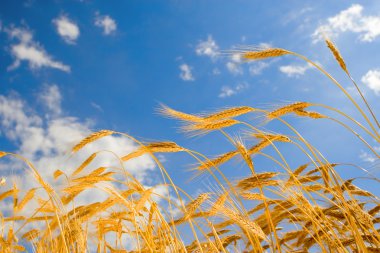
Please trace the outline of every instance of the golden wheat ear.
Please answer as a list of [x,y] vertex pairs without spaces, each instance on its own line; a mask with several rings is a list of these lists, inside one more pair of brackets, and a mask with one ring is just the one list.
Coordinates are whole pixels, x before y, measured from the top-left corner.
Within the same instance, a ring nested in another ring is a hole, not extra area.
[[236,107],[228,108],[224,110],[218,111],[214,113],[207,115],[203,118],[206,121],[217,121],[234,118],[239,116],[242,115],[255,111],[255,109],[251,107],[245,106],[239,106],[241,107]]
[[187,122],[202,122],[203,120],[202,118],[195,115],[184,113],[173,109],[161,103],[158,109],[156,109],[157,113],[165,116],[169,118],[172,118]]
[[332,41],[328,39],[325,39],[327,46],[330,50],[334,56],[336,60],[339,64],[342,69],[349,75],[348,70],[346,66],[346,64],[338,49]]
[[72,148],[72,152],[74,153],[78,151],[88,144],[97,140],[103,137],[108,136],[113,134],[114,132],[110,130],[101,130],[97,132],[91,134],[85,138],[79,143]]
[[242,58],[249,61],[254,60],[261,60],[269,58],[279,57],[285,55],[290,54],[291,52],[287,50],[279,48],[270,48],[266,49],[254,51],[251,51],[243,52],[241,56],[242,56]]
[[339,64],[340,66],[343,70],[348,76],[351,80],[359,93],[359,94],[365,103],[367,108],[371,114],[374,120],[378,127],[379,128],[380,128],[380,124],[377,119],[372,109],[367,101],[364,96],[359,87],[351,76],[346,66],[346,64],[338,49],[332,41],[327,38],[325,41],[327,45],[327,46],[333,54],[336,60]]

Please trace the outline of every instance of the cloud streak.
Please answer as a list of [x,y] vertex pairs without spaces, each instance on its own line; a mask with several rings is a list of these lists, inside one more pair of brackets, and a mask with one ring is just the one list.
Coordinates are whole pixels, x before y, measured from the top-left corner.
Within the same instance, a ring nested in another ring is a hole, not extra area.
[[240,83],[234,86],[224,86],[222,87],[218,96],[220,98],[227,98],[237,94],[248,88],[249,86],[248,84],[244,82],[245,83]]
[[70,66],[58,61],[54,60],[44,49],[41,45],[33,40],[33,34],[29,30],[15,27],[12,27],[5,30],[9,37],[13,40],[19,41],[10,45],[10,51],[11,55],[14,59],[13,64],[8,67],[8,70],[12,70],[16,69],[20,66],[23,61],[28,63],[30,69],[39,69],[44,67],[57,69],[66,72],[70,72]]

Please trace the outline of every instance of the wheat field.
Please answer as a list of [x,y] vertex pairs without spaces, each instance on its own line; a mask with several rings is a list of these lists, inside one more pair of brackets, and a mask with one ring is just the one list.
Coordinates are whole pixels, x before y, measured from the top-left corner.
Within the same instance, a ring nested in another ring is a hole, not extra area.
[[[246,61],[253,61],[286,55],[300,58],[316,68],[347,97],[347,102],[355,107],[360,117],[355,118],[336,108],[327,105],[310,103],[306,101],[296,102],[271,110],[245,106],[226,108],[212,113],[188,114],[163,105],[158,110],[164,116],[182,122],[181,130],[190,136],[206,135],[215,131],[234,149],[215,157],[209,157],[170,141],[142,142],[124,133],[108,130],[101,130],[90,135],[72,148],[71,157],[91,143],[110,135],[117,135],[135,142],[139,148],[118,158],[120,167],[102,167],[89,171],[88,167],[103,150],[93,154],[71,173],[60,167],[51,172],[55,180],[62,183],[59,189],[45,180],[37,169],[23,157],[4,151],[0,153],[1,158],[14,157],[27,165],[31,174],[30,180],[35,181],[38,186],[22,193],[17,184],[2,178],[0,184],[0,202],[12,203],[13,211],[0,215],[0,252],[109,252],[113,253],[136,252],[343,252],[380,252],[380,202],[378,196],[355,185],[356,178],[342,178],[337,169],[348,165],[328,161],[301,133],[303,129],[297,129],[287,120],[288,116],[338,125],[365,145],[370,153],[380,157],[373,145],[380,143],[379,124],[373,110],[350,74],[343,58],[336,47],[330,40],[326,40],[327,47],[341,68],[356,88],[359,96],[354,96],[319,65],[302,55],[280,48],[259,49],[249,47],[227,52],[227,54],[238,54]],[[165,153],[181,153],[192,159],[196,165],[192,169],[196,177],[207,176],[215,186],[194,197],[176,185],[157,155]],[[146,187],[129,173],[123,163],[144,155],[151,156],[161,171],[162,179],[160,186],[168,187],[168,195],[158,193],[154,187]],[[94,189],[102,191],[108,197],[103,201],[95,201],[82,205],[76,204],[76,196]],[[309,162],[293,167],[289,165],[289,157],[281,151],[290,146],[296,151],[292,156],[306,156]],[[243,165],[245,176],[237,179],[227,177],[224,170],[234,166],[233,159]],[[275,121],[286,127],[291,134],[263,130],[263,126]],[[264,171],[255,168],[257,156],[277,166],[278,170],[271,170],[269,165]],[[250,123],[250,116],[263,118],[261,125]],[[367,173],[368,183],[377,184],[379,180]],[[224,169],[223,164],[230,164]],[[8,190],[4,185],[11,185]]]

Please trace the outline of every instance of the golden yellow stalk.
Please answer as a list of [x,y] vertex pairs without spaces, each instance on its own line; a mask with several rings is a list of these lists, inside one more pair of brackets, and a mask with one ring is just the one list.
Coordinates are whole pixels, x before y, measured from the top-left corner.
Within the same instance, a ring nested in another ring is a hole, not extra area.
[[243,192],[239,194],[241,195],[240,196],[245,199],[250,200],[258,200],[262,201],[266,199],[267,198],[263,195],[259,193]]
[[187,125],[183,127],[182,126],[182,130],[186,132],[195,131],[210,131],[222,129],[228,127],[235,125],[239,123],[239,121],[231,119],[224,119],[226,120],[222,120],[213,122],[204,122]]
[[97,154],[98,153],[94,153],[86,159],[72,174],[72,176],[74,176],[78,174],[87,166],[94,160]]
[[347,191],[351,194],[361,196],[369,197],[373,197],[375,196],[371,193],[367,191],[359,189],[355,190],[353,190]]
[[212,236],[216,237],[217,234],[217,236],[225,234],[230,232],[232,230],[226,229],[216,231],[214,228],[212,223],[209,225],[213,227],[213,231],[207,234],[207,236],[210,236],[208,237]]
[[290,104],[270,112],[266,115],[268,119],[273,119],[284,115],[290,113],[294,112],[297,110],[302,110],[312,105],[310,104],[312,103],[304,102],[295,102],[297,103]]
[[294,110],[294,113],[298,116],[307,117],[315,119],[326,118],[326,116],[317,112],[311,112],[305,111],[301,109],[296,109],[298,110]]
[[130,159],[138,157],[150,152],[151,153],[167,153],[184,151],[185,149],[179,146],[174,142],[151,142],[153,143],[148,143],[147,145],[139,147],[136,151],[132,152],[125,156],[120,159],[125,162],[126,161],[130,160]]
[[24,216],[11,216],[13,217],[8,217],[4,218],[4,220],[5,222],[10,221],[17,221],[24,220],[27,218]]
[[255,111],[255,109],[247,106],[240,106],[242,107],[237,107],[229,108],[225,110],[214,113],[204,117],[204,120],[207,121],[216,121],[228,119],[242,115],[250,112]]
[[71,180],[73,181],[71,182],[82,183],[91,183],[93,184],[102,181],[113,181],[112,175],[116,173],[114,172],[106,172],[106,173],[98,175],[87,176]]
[[187,219],[191,217],[191,216],[200,205],[209,198],[209,197],[208,193],[202,193],[195,199],[188,204],[186,206],[186,212],[184,218],[185,219]]
[[202,122],[204,118],[189,114],[188,114],[181,112],[175,110],[163,105],[160,106],[162,107],[157,110],[162,114],[166,116],[184,121],[195,122]]
[[301,184],[302,182],[302,184],[316,181],[322,178],[321,176],[302,176],[304,177],[300,177],[298,180]]
[[30,241],[36,238],[37,236],[38,238],[39,232],[40,234],[39,230],[35,229],[33,229],[27,232],[22,235],[22,238],[27,240]]
[[376,247],[372,247],[370,246],[366,248],[367,252],[370,253],[380,253],[380,248]]
[[378,205],[368,211],[368,215],[369,214],[373,216],[375,216],[380,210],[380,205]]
[[59,177],[64,174],[64,173],[60,170],[59,169],[55,171],[53,175],[53,177],[55,180]]
[[266,186],[275,185],[279,184],[277,180],[272,180],[270,179],[278,175],[280,173],[272,172],[266,172],[264,173],[256,174],[254,175],[239,181],[237,185],[237,187],[238,187],[244,190],[248,190],[257,187],[262,186],[260,187]]
[[315,192],[325,189],[325,187],[323,185],[319,184],[315,184],[311,185],[304,185],[302,186],[304,190],[309,191]]
[[226,201],[228,197],[228,192],[224,192],[223,194],[219,196],[215,202],[213,204],[210,209],[210,215],[215,215],[215,214],[218,210],[219,207],[223,205]]
[[333,42],[328,39],[325,40],[327,46],[333,54],[336,60],[339,64],[342,69],[347,73],[348,73],[348,71],[344,60],[336,46],[335,46]]
[[223,214],[242,228],[247,233],[258,236],[261,239],[266,239],[266,236],[260,226],[254,221],[248,217],[244,216],[241,214],[225,206],[218,206],[218,211]]
[[242,55],[243,59],[250,60],[260,60],[269,58],[282,56],[285,55],[289,54],[291,53],[287,50],[279,48],[268,48],[270,49],[266,49],[258,51],[250,51],[242,53]]
[[13,207],[15,208],[17,206],[18,202],[18,195],[19,191],[17,186],[16,183],[13,183]]
[[21,211],[26,204],[33,198],[35,194],[36,188],[32,188],[34,189],[29,190],[26,194],[25,196],[19,203],[16,207],[15,209],[18,211]]
[[208,169],[213,167],[218,166],[226,162],[239,153],[236,151],[230,151],[215,158],[211,160],[208,160],[202,163],[198,168],[200,170]]
[[239,235],[231,235],[224,237],[222,240],[222,244],[224,248],[225,248],[232,243],[237,241],[241,239],[241,236]]
[[304,164],[298,167],[293,173],[294,176],[297,176],[301,174],[309,165],[308,163],[306,164]]
[[279,134],[275,134],[261,133],[251,133],[250,135],[256,138],[270,143],[271,142],[277,141],[282,142],[290,142],[290,140],[288,136]]
[[254,167],[250,152],[249,152],[241,141],[235,141],[235,145],[237,146],[237,149],[241,155],[243,159],[250,169],[253,174],[255,172]]
[[169,152],[177,152],[185,150],[174,142],[152,142],[154,143],[150,143],[144,147],[153,153],[164,152],[162,153]]
[[154,189],[152,188],[148,188],[150,189],[145,190],[145,192],[144,192],[139,200],[135,206],[134,209],[137,213],[141,211],[139,210],[142,209],[142,208],[146,203],[150,197]]
[[114,133],[113,131],[107,130],[100,130],[100,131],[93,133],[88,136],[79,143],[72,148],[72,152],[76,152],[83,148],[84,146],[99,139],[103,137],[108,136]]

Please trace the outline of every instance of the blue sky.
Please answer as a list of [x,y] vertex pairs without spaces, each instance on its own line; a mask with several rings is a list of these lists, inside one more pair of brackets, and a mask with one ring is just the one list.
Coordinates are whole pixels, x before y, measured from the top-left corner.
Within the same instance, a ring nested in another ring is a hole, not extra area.
[[[173,140],[184,146],[212,155],[234,148],[218,134],[190,139],[178,132],[178,123],[158,115],[155,111],[161,102],[181,111],[195,113],[231,106],[246,105],[268,109],[296,101],[307,101],[330,104],[358,117],[356,112],[339,90],[322,75],[300,60],[290,56],[242,65],[238,58],[217,54],[221,50],[228,50],[240,45],[281,47],[301,53],[325,67],[349,90],[353,88],[320,38],[323,31],[333,39],[340,49],[354,78],[358,81],[375,112],[379,109],[380,83],[380,3],[375,1],[147,1],[2,1],[0,11],[0,134],[1,150],[16,152],[26,156],[40,168],[47,178],[58,167],[72,167],[92,151],[107,148],[121,155],[137,146],[119,137],[108,137],[68,163],[64,158],[71,146],[93,130],[110,129],[130,134],[142,140]],[[289,118],[292,123],[333,162],[355,162],[367,168],[375,169],[376,161],[355,138],[332,123],[324,124],[311,120]],[[189,191],[196,191],[198,186],[185,183],[192,174],[184,170],[195,161],[180,156],[161,156],[177,183]],[[157,169],[150,158],[144,157],[127,166],[148,185],[154,184]],[[15,165],[11,162],[2,162],[1,171],[6,176]],[[295,166],[306,160],[292,156],[285,147],[291,165]],[[234,178],[248,173],[240,168],[225,173]],[[357,175],[353,169],[346,169],[344,176]],[[269,127],[280,132],[286,129]],[[208,183],[196,180],[200,186]]]

